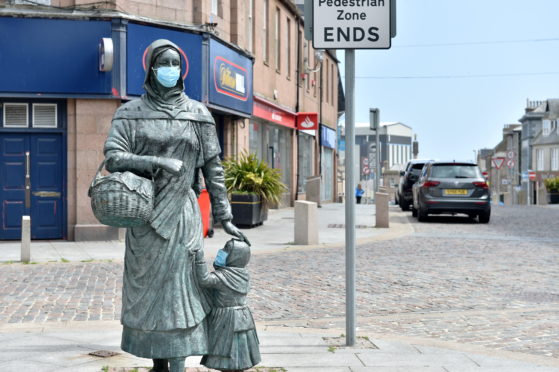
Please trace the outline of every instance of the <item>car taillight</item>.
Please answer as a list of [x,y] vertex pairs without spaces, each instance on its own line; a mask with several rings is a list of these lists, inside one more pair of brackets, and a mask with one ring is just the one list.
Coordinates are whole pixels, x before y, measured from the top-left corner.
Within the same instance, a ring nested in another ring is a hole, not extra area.
[[437,181],[426,181],[425,183],[424,181],[423,187],[427,188],[428,187],[434,187],[439,185],[441,183]]
[[487,189],[489,188],[488,184],[485,182],[473,182],[473,185],[480,188]]

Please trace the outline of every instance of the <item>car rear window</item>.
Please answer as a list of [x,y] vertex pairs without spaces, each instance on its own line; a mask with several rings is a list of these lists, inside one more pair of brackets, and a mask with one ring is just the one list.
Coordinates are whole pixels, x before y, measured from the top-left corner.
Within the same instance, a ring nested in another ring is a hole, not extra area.
[[424,164],[422,163],[415,163],[417,164],[413,164],[411,169],[410,170],[411,174],[414,175],[418,175],[420,174],[422,169],[424,166]]
[[481,173],[476,165],[462,164],[433,164],[431,172],[431,177],[436,178],[477,178],[481,177]]

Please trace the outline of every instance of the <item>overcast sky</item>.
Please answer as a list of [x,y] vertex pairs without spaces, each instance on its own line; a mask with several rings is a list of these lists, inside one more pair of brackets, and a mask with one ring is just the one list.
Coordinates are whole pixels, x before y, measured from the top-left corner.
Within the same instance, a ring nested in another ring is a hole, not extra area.
[[[473,149],[493,147],[502,139],[503,124],[516,123],[523,114],[527,98],[537,100],[559,97],[559,1],[555,0],[397,0],[397,35],[390,50],[357,50],[356,55],[356,122],[368,122],[369,107],[378,107],[381,111],[381,121],[399,121],[412,127],[418,138],[421,158],[473,160]],[[343,51],[339,55],[342,80],[345,73]]]

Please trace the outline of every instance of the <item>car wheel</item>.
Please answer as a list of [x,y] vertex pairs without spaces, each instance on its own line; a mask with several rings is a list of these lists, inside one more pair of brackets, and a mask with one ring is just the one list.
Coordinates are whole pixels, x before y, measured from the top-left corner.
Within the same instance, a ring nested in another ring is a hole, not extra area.
[[400,207],[402,211],[407,211],[409,209],[409,205],[408,203],[404,201],[400,201]]
[[489,223],[490,219],[490,210],[482,212],[479,215],[479,222],[482,223]]
[[417,209],[412,205],[411,209],[412,213],[412,217],[417,217]]
[[427,210],[426,210],[420,206],[417,212],[418,221],[422,222],[426,221],[428,214]]

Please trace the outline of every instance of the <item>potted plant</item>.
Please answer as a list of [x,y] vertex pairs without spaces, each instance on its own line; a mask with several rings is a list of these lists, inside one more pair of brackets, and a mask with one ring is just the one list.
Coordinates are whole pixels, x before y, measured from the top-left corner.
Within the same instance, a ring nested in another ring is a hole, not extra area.
[[278,204],[282,193],[286,191],[287,187],[281,181],[281,175],[279,170],[270,167],[266,162],[258,160],[255,154],[242,153],[236,160],[232,159],[224,161],[223,165],[225,173],[225,184],[231,197],[231,204],[233,216],[233,223],[238,226],[250,227],[261,225],[267,218],[267,212],[269,204]]
[[551,204],[559,204],[559,177],[554,177],[556,178],[549,178],[544,180],[544,182],[547,192],[548,203]]

